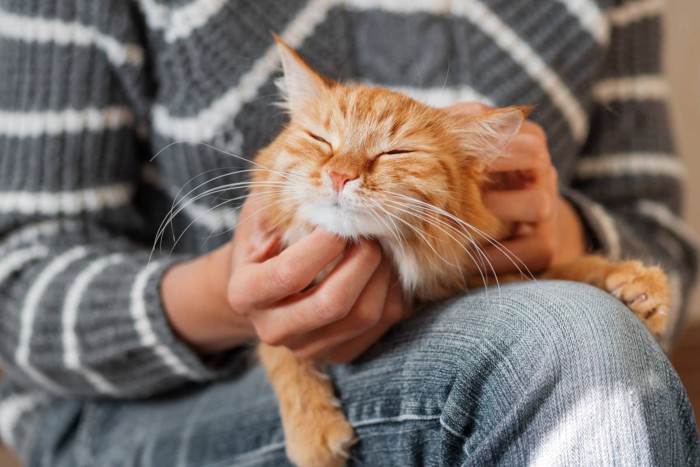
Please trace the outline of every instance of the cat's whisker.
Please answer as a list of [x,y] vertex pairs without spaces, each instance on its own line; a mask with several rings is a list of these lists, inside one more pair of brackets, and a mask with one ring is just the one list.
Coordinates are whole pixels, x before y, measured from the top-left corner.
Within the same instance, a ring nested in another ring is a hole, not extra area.
[[[203,216],[215,209],[216,209],[226,204],[238,201],[246,197],[248,195],[244,194],[235,198],[227,200],[223,202],[210,207],[204,212],[200,214],[191,221],[183,230],[180,235],[173,239],[173,244],[169,253],[172,254],[180,240],[189,229],[193,225]],[[230,210],[234,213],[238,208]],[[272,197],[272,193],[267,195]],[[161,240],[161,249],[162,247],[162,238]],[[153,248],[151,254],[153,254]]]
[[[284,203],[288,203],[292,201],[302,200],[306,198],[306,194],[289,194],[278,201],[263,207],[257,210],[250,215],[245,219],[239,222],[238,222],[237,226],[239,226],[255,216],[258,213],[278,204]],[[276,230],[276,226],[274,223],[270,222],[268,226],[271,230]]]
[[[487,287],[488,283],[485,275],[481,268],[487,266],[482,262],[481,266],[477,259],[462,242],[449,231],[438,224],[438,222],[449,228],[467,240],[468,244],[474,244],[474,240],[443,220],[435,217],[426,217],[428,213],[421,213],[419,214],[414,211],[411,211],[409,206],[404,203],[399,203],[395,201],[386,199],[385,202],[391,203],[393,208],[417,218],[438,229],[447,235],[459,245],[471,259],[482,279],[485,288]],[[465,285],[467,285],[463,270],[461,270]]]
[[[404,246],[402,240],[406,241],[405,237],[401,233],[393,219],[387,219],[377,213],[370,204],[363,201],[360,203],[378,220],[383,224],[396,240],[397,244],[401,250],[402,255],[405,255],[405,251]],[[391,224],[387,223],[390,222]]]
[[[418,214],[410,210],[394,206],[394,209],[397,209],[409,215],[414,217],[439,230],[455,241],[465,252],[469,256],[480,275],[486,287],[486,281],[485,276],[479,265],[474,257],[465,245],[458,239],[454,237],[451,233],[440,226],[436,223],[439,219],[426,217],[425,215]],[[459,272],[462,278],[464,289],[468,289],[468,282],[464,275],[464,268],[459,268]]]
[[[215,168],[203,172],[191,178],[185,182],[175,194],[173,197],[173,201],[170,210],[166,214],[165,219],[170,215],[181,198],[180,197],[184,189],[193,181],[198,178],[213,172],[217,172],[224,169],[222,168]],[[213,180],[208,178],[207,180],[190,191],[186,194],[181,197],[186,198],[194,191],[200,187],[209,183]],[[236,173],[236,171],[228,173],[232,175]],[[234,169],[234,167],[227,167],[227,169]],[[175,237],[174,230],[173,233],[173,241]],[[167,190],[167,187],[164,188]]]
[[162,153],[173,145],[186,143],[189,144],[196,144],[201,145],[222,153],[239,160],[243,162],[247,165],[252,164],[262,169],[270,171],[278,174],[282,174],[299,177],[303,181],[306,177],[302,175],[287,171],[276,169],[272,169],[254,161],[224,150],[215,146],[200,141],[183,139],[176,141],[170,143],[157,152],[149,161],[152,161]]
[[[401,194],[385,191],[385,193],[414,202],[434,211],[451,219],[478,234],[502,253],[512,262],[521,275],[521,276],[532,280],[536,280],[535,277],[523,261],[494,238],[467,222],[442,209],[439,208],[429,203]],[[521,268],[521,266],[527,271],[526,275]]]
[[187,207],[203,197],[222,191],[228,190],[232,188],[244,187],[277,186],[276,184],[262,183],[240,182],[225,185],[208,190],[193,198],[190,198],[180,203],[181,205],[175,210],[175,206],[173,206],[168,214],[159,227],[156,234],[155,243],[157,243],[159,239],[161,239],[167,227],[181,211],[187,208]]
[[[201,183],[180,198],[180,196],[185,187],[194,179],[208,173],[221,170],[217,168],[205,172],[194,177],[189,180],[178,190],[173,199],[173,203],[170,210],[166,214],[165,218],[167,219],[180,201],[180,200],[189,198],[190,194],[202,187],[224,177],[236,175],[244,173],[259,172],[263,171],[266,172],[270,172],[270,169],[261,169],[257,168],[251,169],[243,169],[231,172],[227,172],[218,176],[206,180],[205,182]],[[240,183],[251,183],[247,180]],[[175,235],[173,231],[173,240],[175,239]],[[290,180],[288,177],[284,177]],[[271,183],[275,181],[270,181]]]
[[[177,244],[186,232],[196,221],[200,217],[211,211],[227,204],[249,196],[247,195],[241,195],[241,196],[228,200],[222,202],[209,208],[206,212],[201,214],[186,227],[180,235],[171,249],[170,254],[172,254]],[[263,201],[276,198],[281,194],[281,191],[269,191],[267,192],[256,192],[256,196],[259,196],[258,201]],[[259,212],[270,207],[280,203],[301,198],[301,196],[293,197],[295,196],[285,196],[283,199],[271,204],[269,204],[253,213],[250,217],[252,217]],[[237,223],[236,227],[241,224],[248,219],[244,219],[243,221]],[[232,210],[233,212],[238,210],[242,207],[240,206]],[[211,235],[204,241],[206,242],[211,236]],[[226,229],[228,230],[234,230],[233,229]]]
[[457,269],[460,269],[459,266],[451,262],[446,259],[434,248],[432,244],[421,231],[408,222],[395,215],[387,210],[379,203],[373,200],[378,208],[386,214],[397,220],[401,222],[407,226],[420,236],[433,253],[447,264]]
[[[231,186],[222,186],[208,191],[188,200],[180,206],[179,206],[177,210],[165,218],[158,230],[155,237],[153,247],[149,259],[149,263],[159,241],[162,246],[162,237],[168,224],[170,224],[180,212],[199,199],[203,197],[217,192],[217,190],[228,190]],[[244,184],[239,184],[241,185],[259,187],[265,186],[274,188],[275,189],[268,192],[272,194],[276,190],[281,191],[279,187],[273,184],[262,183],[256,184],[251,184],[249,181]],[[198,215],[188,226],[184,231],[203,216],[217,207],[211,207],[203,213]],[[245,194],[226,201],[226,203],[236,201],[244,198],[249,195]],[[174,238],[173,241],[177,243],[179,240]],[[181,238],[184,232],[177,238]],[[240,185],[238,184],[228,184],[231,185]]]
[[[282,194],[282,191],[274,190],[276,191],[260,192],[256,192],[256,197],[258,202],[263,202],[277,198]],[[224,230],[220,232],[216,232],[218,231],[213,229],[203,242],[202,246],[206,245],[206,244],[212,237],[224,234],[228,232],[233,232],[239,223],[238,221],[236,226]],[[286,201],[293,200],[296,198],[288,196],[284,196]],[[239,206],[233,209],[238,212],[243,206]],[[271,229],[273,224],[268,222]],[[213,207],[215,208],[219,206]]]
[[[419,207],[410,205],[410,204],[387,199],[386,201],[396,206],[400,206],[408,214],[419,218],[425,222],[442,231],[455,241],[467,254],[470,258],[480,274],[485,287],[488,285],[485,272],[488,265],[493,272],[493,267],[484,254],[479,245],[470,233],[461,230],[437,216],[432,212],[424,210]],[[473,247],[475,252],[478,256],[474,256],[468,247],[464,245],[462,241],[454,237],[451,232],[453,232],[460,237],[465,240],[467,245]]]
[[[245,218],[243,221],[237,222],[236,226],[234,226],[219,232],[213,232],[206,238],[205,242],[213,237],[223,235],[234,232],[236,228],[240,225],[245,222]],[[271,219],[266,220],[266,224],[270,230],[276,230],[281,218],[278,222],[278,218],[281,214],[279,212],[276,217]],[[305,196],[286,196],[284,201],[288,202],[291,201],[301,200],[305,198]],[[279,194],[272,194],[262,199],[270,197],[274,198],[279,196]],[[243,206],[238,206],[234,210],[239,210]],[[271,204],[270,206],[281,203],[282,201]],[[257,212],[268,208],[266,207],[255,212]]]
[[195,190],[192,190],[185,195],[181,200],[177,201],[174,200],[173,205],[166,215],[158,230],[159,233],[162,227],[166,225],[183,209],[179,208],[177,212],[174,212],[178,204],[183,203],[183,206],[187,206],[192,203],[205,196],[208,196],[217,192],[217,191],[227,191],[234,188],[246,188],[265,185],[265,186],[282,184],[285,182],[254,182],[246,180],[246,181],[237,182],[218,186],[212,189],[207,190],[193,198],[188,197]]
[[[467,244],[471,244],[481,261],[478,261],[460,241],[456,239],[455,240],[467,253],[472,260],[481,277],[485,292],[488,297],[489,290],[487,277],[493,276],[500,301],[501,296],[500,283],[494,267],[492,263],[479,244],[468,231],[463,231],[439,217],[431,210],[427,210],[419,206],[413,205],[412,207],[431,219],[440,223],[454,232],[467,241]],[[464,276],[464,272],[462,271],[463,282],[468,285]],[[486,269],[490,269],[492,274],[486,275]],[[400,205],[407,206],[406,202],[398,202]],[[397,203],[395,200],[391,202]]]
[[[435,214],[432,210],[428,210],[420,206],[418,206],[401,201],[387,199],[384,201],[406,208],[415,210],[426,216],[430,216],[429,219],[439,223],[450,229],[465,239],[470,244],[474,247],[479,256],[480,262],[472,256],[472,259],[477,267],[482,267],[486,268],[488,261],[493,271],[493,269],[487,256],[483,251],[478,243],[470,232],[466,232],[458,229],[456,227]],[[427,218],[423,220],[427,222]]]
[[[186,194],[181,197],[186,198],[192,193],[202,187],[222,178],[246,173],[261,172],[269,172],[270,170],[266,169],[255,168],[251,169],[243,169],[225,173],[215,177],[210,178],[193,188]],[[212,169],[196,176],[192,178],[182,186],[175,195],[173,205],[177,202],[181,193],[190,182],[196,178],[208,173],[221,170],[219,169]],[[246,183],[253,182],[251,180],[240,181]],[[268,180],[267,182],[278,182],[276,181]]]

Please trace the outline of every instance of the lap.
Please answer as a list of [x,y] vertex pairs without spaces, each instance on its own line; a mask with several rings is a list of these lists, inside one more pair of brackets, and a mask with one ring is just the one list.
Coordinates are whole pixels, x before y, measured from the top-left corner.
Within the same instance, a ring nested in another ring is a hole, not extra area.
[[[354,363],[330,369],[344,408],[361,441],[352,454],[369,466],[381,459],[390,464],[393,456],[414,465],[445,455],[466,457],[477,454],[492,431],[505,428],[500,443],[545,432],[562,407],[576,402],[565,397],[592,385],[608,392],[618,378],[626,380],[656,377],[661,386],[674,386],[676,377],[660,349],[627,309],[608,295],[585,285],[563,282],[517,283],[470,294],[422,309],[414,318],[396,327],[382,341]],[[261,368],[256,365],[232,379],[149,400],[80,402],[72,412],[63,410],[74,429],[69,448],[62,450],[51,465],[58,465],[62,457],[68,465],[151,465],[155,466],[284,465],[284,438],[277,412],[276,400]],[[524,400],[533,406],[512,414],[514,400]],[[522,429],[523,420],[529,417],[538,427],[532,434]],[[543,409],[545,402],[554,395],[562,399],[555,407]],[[52,448],[39,440],[38,451]],[[48,414],[49,423],[61,411]],[[42,434],[44,440],[58,438]]]

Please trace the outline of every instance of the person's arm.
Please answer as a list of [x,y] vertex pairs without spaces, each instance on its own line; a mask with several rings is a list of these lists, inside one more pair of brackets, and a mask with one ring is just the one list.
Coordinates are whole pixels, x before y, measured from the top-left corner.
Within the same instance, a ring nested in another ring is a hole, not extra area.
[[673,291],[673,306],[662,342],[668,344],[672,341],[682,321],[684,305],[696,277],[698,264],[698,244],[695,235],[682,218],[684,169],[676,153],[671,132],[667,107],[667,85],[661,69],[661,18],[658,12],[646,12],[633,2],[626,1],[608,12],[612,28],[609,48],[597,84],[593,86],[590,134],[575,169],[573,181],[564,194],[575,206],[583,221],[591,241],[591,249],[602,252],[613,259],[641,258],[650,264],[660,264],[668,274]]
[[145,396],[170,389],[191,381],[207,381],[231,370],[227,367],[212,368],[174,334],[161,302],[159,283],[170,266],[188,258],[180,256],[150,258],[150,238],[134,201],[144,148],[136,127],[147,122],[149,98],[146,57],[134,2],[112,1],[55,1],[29,2],[13,0],[1,6],[0,65],[0,359],[8,377],[22,384],[59,394],[126,397]]
[[[698,263],[698,244],[696,236],[680,217],[683,195],[683,168],[674,151],[666,106],[666,84],[660,72],[660,19],[654,5],[641,2],[623,2],[608,12],[612,28],[606,58],[600,65],[601,74],[589,97],[591,107],[589,136],[576,163],[574,176],[570,183],[559,183],[543,129],[531,121],[527,121],[506,151],[511,157],[496,158],[487,169],[506,177],[508,187],[494,186],[484,191],[484,201],[495,215],[506,222],[519,223],[520,227],[513,237],[502,242],[510,254],[489,245],[485,248],[494,269],[499,274],[523,272],[526,266],[531,272],[539,272],[553,265],[566,264],[587,252],[604,254],[613,260],[640,259],[651,265],[661,265],[669,276],[673,294],[671,317],[660,342],[669,346],[682,320],[683,305],[695,280]],[[449,110],[465,113],[482,113],[486,107],[475,103],[462,103]]]
[[146,150],[137,129],[149,120],[150,83],[147,60],[134,2],[59,0],[29,3],[17,0],[0,7],[0,51],[4,60],[0,73],[0,361],[10,378],[20,385],[67,396],[100,396],[127,398],[154,395],[192,381],[207,381],[231,373],[249,360],[225,352],[254,337],[271,344],[285,346],[301,356],[347,362],[368,347],[401,317],[401,295],[377,246],[365,241],[348,249],[345,257],[321,284],[308,289],[315,276],[345,248],[345,243],[326,232],[317,232],[273,257],[250,253],[256,241],[248,223],[241,221],[231,244],[200,257],[150,255],[152,237],[134,196]]
[[[325,359],[338,363],[349,362],[365,351],[403,316],[402,292],[398,282],[392,273],[390,260],[383,258],[379,245],[367,239],[351,244],[331,233],[319,228],[282,251],[278,252],[279,234],[265,229],[264,203],[254,195],[250,195],[240,212],[239,221],[232,242],[209,254],[174,266],[165,274],[162,284],[162,297],[169,320],[178,334],[195,349],[202,353],[214,353],[224,351],[254,337],[270,345],[286,347],[302,358]],[[342,255],[339,263],[317,284],[315,280],[323,270]]]

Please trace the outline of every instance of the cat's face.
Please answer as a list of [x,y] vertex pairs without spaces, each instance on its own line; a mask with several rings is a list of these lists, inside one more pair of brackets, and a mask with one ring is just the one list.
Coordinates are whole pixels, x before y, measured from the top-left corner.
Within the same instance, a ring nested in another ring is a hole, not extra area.
[[291,117],[289,125],[271,148],[274,168],[293,174],[280,178],[285,185],[280,208],[288,212],[295,211],[298,218],[346,237],[370,236],[389,239],[411,238],[426,234],[425,223],[437,216],[428,206],[433,206],[462,218],[478,215],[482,207],[477,187],[483,180],[484,161],[502,151],[519,128],[524,116],[520,109],[502,109],[477,117],[466,117],[426,106],[403,95],[381,88],[343,85],[320,77],[292,51],[282,44],[281,50],[285,72],[286,104]]

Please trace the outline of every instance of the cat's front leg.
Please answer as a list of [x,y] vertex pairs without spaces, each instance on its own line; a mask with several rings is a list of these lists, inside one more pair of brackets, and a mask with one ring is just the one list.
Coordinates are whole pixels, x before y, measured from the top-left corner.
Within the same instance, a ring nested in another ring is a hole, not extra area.
[[329,377],[320,372],[315,362],[298,358],[285,347],[274,347],[261,343],[258,347],[258,354],[278,398],[285,437],[287,457],[299,467],[330,467],[341,466],[346,463],[349,448],[355,441],[354,432],[334,395],[332,383]]
[[601,256],[590,255],[584,256],[569,264],[551,269],[540,276],[545,279],[559,279],[583,282],[605,290],[621,300],[644,322],[650,332],[657,334],[661,332],[665,326],[671,299],[670,290],[666,275],[660,268],[646,266],[639,261],[629,261],[614,263]]

